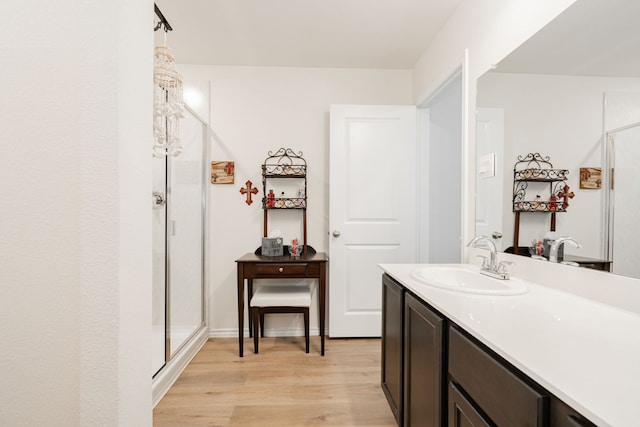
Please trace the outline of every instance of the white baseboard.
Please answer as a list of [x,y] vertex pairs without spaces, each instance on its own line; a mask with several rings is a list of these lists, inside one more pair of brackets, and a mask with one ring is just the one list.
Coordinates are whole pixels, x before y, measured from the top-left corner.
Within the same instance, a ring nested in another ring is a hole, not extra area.
[[169,390],[190,362],[205,344],[209,337],[205,326],[203,326],[172,360],[169,361],[166,365],[156,376],[152,382],[152,402],[154,408]]

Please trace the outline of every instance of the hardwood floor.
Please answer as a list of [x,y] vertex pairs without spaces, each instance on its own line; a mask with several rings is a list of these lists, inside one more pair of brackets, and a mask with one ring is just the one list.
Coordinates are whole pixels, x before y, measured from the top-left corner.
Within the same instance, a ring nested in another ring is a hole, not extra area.
[[239,359],[237,340],[230,338],[209,340],[154,410],[154,426],[358,426],[395,426],[395,420],[380,387],[380,339],[327,339],[325,357],[319,355],[320,337],[311,337],[310,354],[304,353],[304,337],[270,337],[260,339],[260,354],[253,354],[253,342],[245,339],[245,357]]

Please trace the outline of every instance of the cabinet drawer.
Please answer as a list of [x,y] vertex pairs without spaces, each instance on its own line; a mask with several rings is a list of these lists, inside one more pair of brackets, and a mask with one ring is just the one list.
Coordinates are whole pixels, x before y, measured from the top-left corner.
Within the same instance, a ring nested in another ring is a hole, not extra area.
[[450,327],[449,342],[449,372],[453,381],[459,385],[479,408],[496,424],[500,426],[528,426],[533,427],[546,425],[548,398],[534,389],[507,369],[503,364],[458,331]]
[[587,420],[576,411],[571,408],[563,402],[553,396],[550,405],[550,427],[596,427],[596,425]]
[[255,277],[276,277],[283,276],[281,277],[291,276],[295,277],[308,274],[308,263],[287,263],[277,264],[256,264],[254,272]]

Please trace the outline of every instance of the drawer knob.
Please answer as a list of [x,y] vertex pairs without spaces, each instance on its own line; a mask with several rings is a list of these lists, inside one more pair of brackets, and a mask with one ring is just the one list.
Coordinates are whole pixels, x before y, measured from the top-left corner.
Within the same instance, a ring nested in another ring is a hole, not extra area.
[[280,271],[281,273],[284,271],[283,267],[280,267],[279,269],[279,273]]

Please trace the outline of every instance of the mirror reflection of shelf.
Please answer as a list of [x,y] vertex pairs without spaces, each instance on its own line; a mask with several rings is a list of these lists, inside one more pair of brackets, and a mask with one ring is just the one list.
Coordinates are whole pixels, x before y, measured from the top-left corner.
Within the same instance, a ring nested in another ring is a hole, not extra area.
[[[566,212],[566,207],[563,201],[557,196],[562,193],[565,185],[565,181],[554,178],[548,179],[533,178],[532,180],[514,180],[513,212]],[[526,199],[529,181],[538,184],[536,188],[542,191],[537,191],[539,199],[531,200]],[[545,187],[548,183],[548,190],[545,190],[543,186],[539,186],[541,182]],[[563,170],[562,176],[566,176],[569,171]],[[539,194],[544,194],[545,198],[540,197]]]
[[514,202],[513,211],[516,212],[534,212],[547,213],[562,212],[566,212],[566,209],[562,207],[562,202],[556,201],[520,201]]
[[565,169],[551,169],[529,168],[528,169],[518,170],[514,170],[514,180],[517,181],[544,182],[566,181],[569,171]]
[[272,177],[279,178],[304,178],[306,175],[306,165],[289,165],[267,164],[263,164],[262,168],[264,176],[268,178]]
[[[564,191],[569,171],[565,169],[555,169],[551,163],[549,156],[544,157],[537,153],[530,153],[525,156],[518,156],[514,168],[514,182],[512,208],[515,216],[513,253],[518,254],[519,248],[520,213],[546,213],[551,214],[550,231],[556,231],[556,213],[565,212],[568,205],[561,195]],[[527,190],[531,191],[528,183],[537,183],[540,190],[535,200],[526,200]],[[538,195],[545,193],[545,200]],[[539,182],[546,185],[540,187]]]

